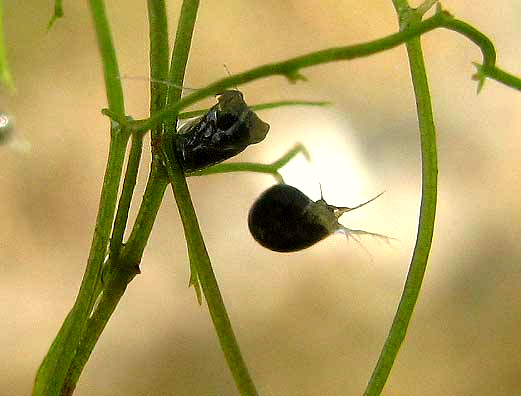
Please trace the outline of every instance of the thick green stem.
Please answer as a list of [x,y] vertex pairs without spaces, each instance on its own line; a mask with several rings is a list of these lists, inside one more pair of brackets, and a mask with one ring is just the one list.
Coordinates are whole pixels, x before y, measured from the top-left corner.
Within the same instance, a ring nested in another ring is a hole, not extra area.
[[[364,394],[366,396],[376,396],[380,394],[388,377],[401,345],[405,337],[412,314],[419,295],[432,242],[436,210],[437,190],[437,162],[436,135],[431,102],[421,45],[419,38],[415,38],[406,43],[416,101],[420,132],[422,167],[422,191],[419,223],[416,243],[404,288],[392,325],[376,366]],[[413,13],[408,8],[407,1],[394,0],[395,7],[399,13],[401,22],[408,24],[413,23],[418,23],[421,16]]]

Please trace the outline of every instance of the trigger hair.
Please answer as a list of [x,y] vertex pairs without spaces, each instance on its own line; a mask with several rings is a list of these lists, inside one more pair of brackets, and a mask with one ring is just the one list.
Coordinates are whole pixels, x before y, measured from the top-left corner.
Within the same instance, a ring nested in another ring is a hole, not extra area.
[[151,82],[161,84],[163,84],[184,90],[188,90],[195,91],[199,90],[199,88],[196,88],[184,86],[179,86],[170,82],[171,81],[157,79],[153,79],[148,77],[124,74],[123,75],[119,75],[115,77],[118,79],[123,80],[138,80]]

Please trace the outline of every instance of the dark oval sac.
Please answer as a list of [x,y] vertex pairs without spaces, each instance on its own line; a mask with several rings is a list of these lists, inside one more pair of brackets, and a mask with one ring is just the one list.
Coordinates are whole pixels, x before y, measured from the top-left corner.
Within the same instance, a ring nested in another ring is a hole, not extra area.
[[[285,184],[279,184],[273,186],[264,192],[255,202],[249,211],[248,223],[251,234],[258,243],[271,250],[279,252],[292,252],[304,249],[318,242],[326,237],[332,232],[330,222],[336,229],[337,219],[333,213],[333,209],[328,209],[324,200],[314,202],[298,189]],[[322,219],[327,216],[330,212],[331,219]]]
[[244,101],[242,93],[236,90],[228,90],[218,96],[218,103],[211,108],[205,115],[184,125],[174,139],[174,147],[181,162],[185,173],[195,172],[216,164],[234,156],[243,151],[248,145],[258,143],[264,139],[269,129],[269,125],[261,120],[254,112],[250,110]]
[[346,213],[364,206],[379,197],[382,193],[354,207],[337,207],[329,204],[322,198],[314,202],[298,189],[285,184],[278,184],[268,189],[255,201],[250,210],[248,220],[249,229],[255,240],[268,249],[279,252],[292,252],[304,249],[311,246],[335,232],[340,232],[348,236],[368,235],[388,241],[392,239],[384,235],[368,232],[363,230],[347,228],[338,222],[338,218]]

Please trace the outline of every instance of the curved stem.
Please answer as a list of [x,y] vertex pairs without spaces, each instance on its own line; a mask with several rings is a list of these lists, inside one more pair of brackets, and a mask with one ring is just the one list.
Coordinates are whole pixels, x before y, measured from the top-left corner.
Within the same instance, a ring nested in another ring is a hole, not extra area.
[[[406,334],[409,322],[418,298],[426,267],[432,241],[436,209],[437,191],[437,163],[436,134],[427,79],[421,46],[419,38],[415,38],[406,43],[415,95],[420,130],[422,167],[422,191],[419,222],[416,242],[404,289],[390,330],[376,366],[364,393],[365,396],[377,396],[381,393]],[[418,23],[413,20],[419,16],[408,12],[408,3],[404,0],[393,0],[395,7],[399,13],[400,19],[409,18],[406,23]]]

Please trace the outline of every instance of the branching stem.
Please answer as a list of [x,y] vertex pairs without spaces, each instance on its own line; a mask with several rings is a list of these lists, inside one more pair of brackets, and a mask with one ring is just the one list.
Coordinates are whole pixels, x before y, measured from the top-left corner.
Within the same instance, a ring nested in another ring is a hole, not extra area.
[[508,85],[513,88],[521,91],[521,80],[512,75],[495,67],[496,54],[493,44],[486,36],[465,22],[457,19],[440,8],[433,16],[417,24],[411,25],[404,30],[386,37],[365,43],[343,47],[332,48],[307,54],[281,62],[264,65],[217,81],[193,93],[170,105],[166,109],[147,119],[137,120],[129,122],[126,118],[105,109],[103,113],[134,130],[143,131],[151,129],[162,121],[190,105],[210,96],[230,88],[273,75],[284,75],[293,82],[303,78],[299,70],[312,66],[342,60],[348,60],[367,56],[396,47],[417,36],[438,28],[444,28],[455,31],[467,37],[479,46],[483,55],[483,60],[479,75],[481,79],[491,78]]

